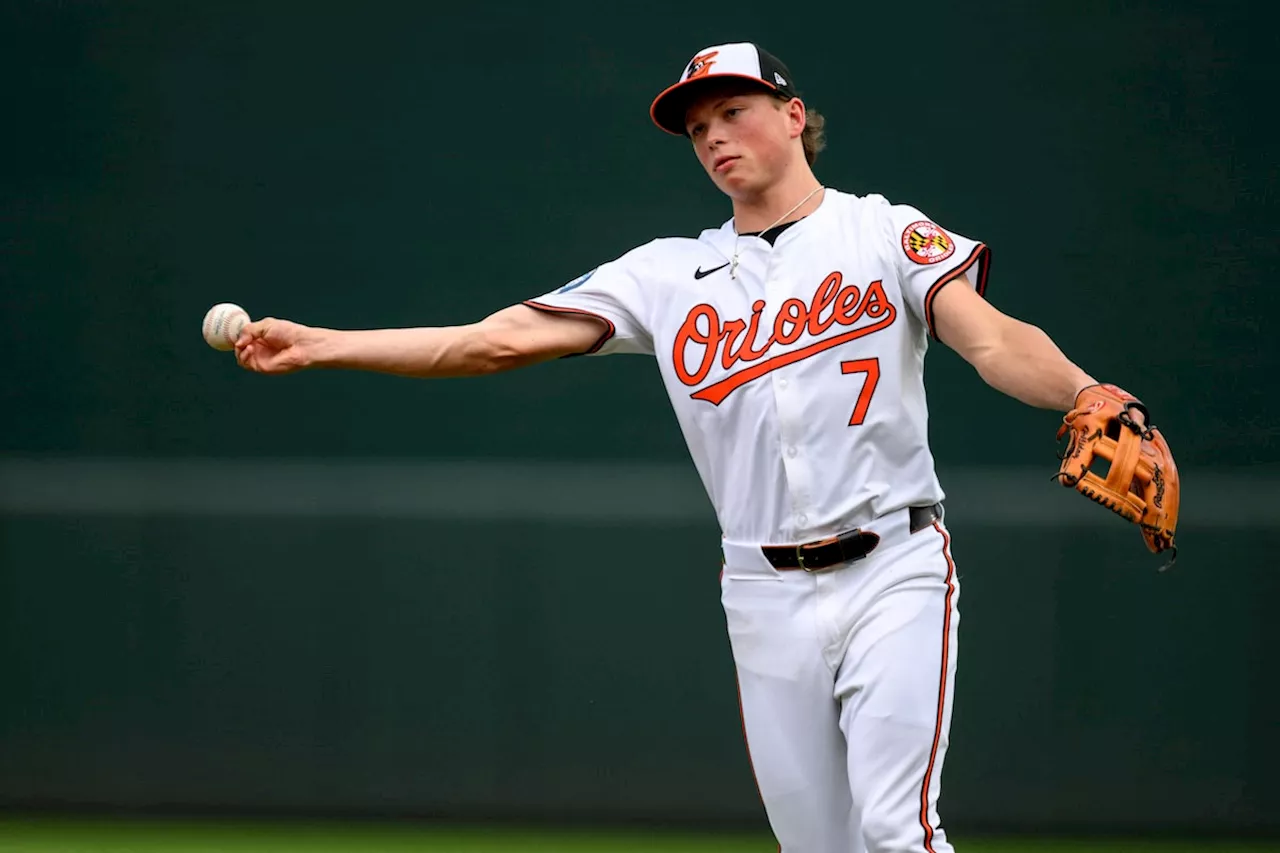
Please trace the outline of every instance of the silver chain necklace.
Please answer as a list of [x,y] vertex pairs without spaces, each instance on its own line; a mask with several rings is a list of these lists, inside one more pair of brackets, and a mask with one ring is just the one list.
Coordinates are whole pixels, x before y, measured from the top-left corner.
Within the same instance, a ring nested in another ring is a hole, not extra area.
[[[802,206],[814,195],[825,187],[819,185],[794,206],[775,220],[771,225],[759,232],[761,234],[767,233],[771,229],[776,226]],[[739,248],[738,244],[741,235],[737,233],[735,227],[735,238],[733,254],[730,265],[730,277],[736,279],[736,270],[739,264]]]

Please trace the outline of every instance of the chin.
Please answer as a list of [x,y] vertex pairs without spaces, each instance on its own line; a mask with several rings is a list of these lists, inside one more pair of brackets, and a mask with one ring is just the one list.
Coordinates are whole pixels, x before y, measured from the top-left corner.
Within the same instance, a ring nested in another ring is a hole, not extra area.
[[718,187],[725,193],[734,198],[743,198],[758,194],[764,189],[760,181],[751,179],[748,175],[731,174],[722,177],[717,183]]
[[748,171],[739,166],[726,173],[721,174],[708,169],[708,175],[714,184],[723,191],[727,193],[741,190],[745,184],[750,183]]

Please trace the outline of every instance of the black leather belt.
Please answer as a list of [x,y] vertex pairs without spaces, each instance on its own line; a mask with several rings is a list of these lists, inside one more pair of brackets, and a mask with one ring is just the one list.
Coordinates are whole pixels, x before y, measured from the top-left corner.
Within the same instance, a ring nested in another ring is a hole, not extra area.
[[[762,546],[761,550],[770,564],[777,570],[791,570],[818,571],[866,557],[880,542],[880,536],[874,532],[855,529],[826,539],[796,545],[774,546]],[[909,507],[909,531],[913,534],[923,529],[942,517],[942,503],[929,506]]]

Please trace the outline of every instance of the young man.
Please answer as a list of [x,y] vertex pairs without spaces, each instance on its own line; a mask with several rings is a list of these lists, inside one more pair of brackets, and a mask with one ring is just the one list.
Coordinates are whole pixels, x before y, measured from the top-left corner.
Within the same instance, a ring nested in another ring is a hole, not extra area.
[[994,310],[983,298],[990,256],[985,245],[945,230],[916,209],[822,187],[810,167],[822,145],[820,124],[797,95],[788,69],[756,45],[739,42],[702,50],[653,104],[650,115],[663,130],[688,137],[709,178],[732,200],[733,219],[692,239],[656,239],[552,292],[465,326],[335,332],[271,318],[248,324],[235,346],[245,368],[273,375],[310,367],[348,368],[426,378],[480,375],[572,355],[629,352],[654,355],[697,468],[723,530],[722,596],[738,678],[749,754],[770,823],[784,853],[951,852],[937,813],[956,665],[959,587],[927,437],[922,362],[931,335],[958,351],[989,385],[1030,405],[1067,412],[1093,379],[1065,357],[1042,331]]

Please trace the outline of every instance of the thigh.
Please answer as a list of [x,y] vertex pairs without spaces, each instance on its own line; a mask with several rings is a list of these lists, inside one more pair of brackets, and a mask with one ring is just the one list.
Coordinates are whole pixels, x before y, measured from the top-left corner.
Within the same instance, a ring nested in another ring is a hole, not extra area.
[[783,580],[722,579],[722,596],[737,675],[744,734],[749,757],[767,816],[783,853],[862,853],[849,789],[839,705],[834,696],[834,673],[824,660],[814,626],[810,577],[800,576]]
[[941,853],[952,851],[939,824],[937,808],[943,763],[948,743],[957,652],[959,586],[949,548],[949,535],[941,525],[921,532],[894,554],[895,564],[884,571],[884,585],[857,621],[837,675],[837,694],[841,700],[841,727],[848,741],[848,774],[853,801],[859,814],[867,848],[872,851],[920,850]]

